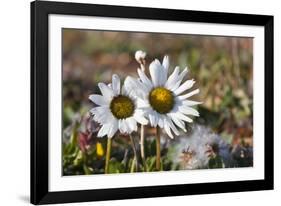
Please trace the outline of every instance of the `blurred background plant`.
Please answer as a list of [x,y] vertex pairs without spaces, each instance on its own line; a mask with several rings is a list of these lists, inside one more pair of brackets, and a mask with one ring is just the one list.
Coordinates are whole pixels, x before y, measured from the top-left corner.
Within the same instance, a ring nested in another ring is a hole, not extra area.
[[[123,79],[129,75],[137,77],[136,71],[139,65],[135,60],[134,55],[137,50],[143,50],[147,52],[146,62],[150,62],[155,58],[161,59],[166,53],[170,56],[171,67],[180,66],[182,70],[187,64],[189,68],[188,78],[194,78],[197,82],[195,87],[200,87],[200,94],[193,99],[205,102],[197,107],[201,116],[195,119],[195,126],[186,125],[189,132],[171,140],[163,134],[161,140],[162,155],[161,170],[166,171],[184,169],[219,168],[230,167],[248,167],[253,165],[253,102],[252,55],[253,46],[252,38],[227,37],[146,33],[118,32],[108,32],[84,30],[64,29],[63,34],[63,169],[63,175],[104,174],[104,164],[106,145],[106,138],[95,138],[100,126],[92,121],[88,111],[93,105],[88,99],[89,94],[100,93],[97,82],[110,82],[112,74],[116,73]],[[117,173],[143,171],[143,165],[138,163],[139,157],[135,157],[130,138],[119,134],[113,141],[109,173]],[[145,146],[147,171],[155,171],[155,141],[153,128],[146,127],[146,133]],[[132,135],[136,143],[140,142],[137,133]],[[139,150],[138,143],[136,149]]]

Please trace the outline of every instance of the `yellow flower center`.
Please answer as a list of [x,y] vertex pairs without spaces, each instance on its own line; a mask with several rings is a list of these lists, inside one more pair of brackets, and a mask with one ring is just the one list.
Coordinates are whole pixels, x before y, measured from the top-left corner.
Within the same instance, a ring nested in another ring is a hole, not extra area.
[[129,117],[133,115],[134,111],[134,104],[132,100],[126,96],[120,95],[118,96],[113,98],[112,102],[111,100],[110,108],[113,115],[118,119],[124,119]]
[[172,109],[174,105],[174,98],[172,92],[167,89],[163,87],[157,87],[152,90],[149,95],[149,100],[150,104],[154,110],[155,110],[159,113],[163,114],[167,113],[172,110]]

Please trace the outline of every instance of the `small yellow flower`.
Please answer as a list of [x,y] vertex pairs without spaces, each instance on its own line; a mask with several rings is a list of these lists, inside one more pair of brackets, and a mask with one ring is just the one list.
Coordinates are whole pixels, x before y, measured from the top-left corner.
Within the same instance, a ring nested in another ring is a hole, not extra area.
[[96,147],[96,152],[97,156],[101,157],[104,156],[104,150],[102,144],[99,142],[97,142]]

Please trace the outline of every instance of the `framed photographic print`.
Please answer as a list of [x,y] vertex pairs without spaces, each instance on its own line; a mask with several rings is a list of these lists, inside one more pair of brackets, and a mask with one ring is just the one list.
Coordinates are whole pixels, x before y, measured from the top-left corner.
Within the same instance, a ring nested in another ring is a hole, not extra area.
[[263,190],[273,189],[273,16],[146,8],[56,2],[34,1],[31,5],[31,203],[42,204],[169,196]]

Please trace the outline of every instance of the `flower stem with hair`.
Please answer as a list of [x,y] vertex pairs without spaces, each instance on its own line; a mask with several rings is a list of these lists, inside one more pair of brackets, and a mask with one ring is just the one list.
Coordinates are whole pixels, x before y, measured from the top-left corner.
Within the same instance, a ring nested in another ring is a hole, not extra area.
[[156,130],[156,170],[159,171],[160,171],[161,163],[161,152],[160,137],[160,129],[157,125]]
[[146,164],[145,152],[144,141],[144,134],[145,136],[144,131],[144,127],[146,126],[142,125],[141,124],[140,135],[140,144],[141,156],[143,164],[143,168],[145,172],[147,171]]
[[131,142],[133,150],[135,162],[135,168],[136,170],[134,171],[138,172],[139,170],[139,163],[138,159],[137,152],[134,140],[131,134],[130,136],[129,134]]
[[[143,168],[145,172],[147,171],[146,164],[145,151],[144,147],[145,149],[144,137],[145,133],[144,132],[145,126],[143,125],[141,125],[140,134],[140,148],[141,156],[143,164]],[[145,72],[145,60],[146,52],[139,50],[135,53],[135,58],[136,60],[140,65],[142,71]]]
[[106,154],[105,169],[105,174],[108,174],[109,172],[109,164],[111,153],[112,138],[108,138],[107,141],[107,147]]

